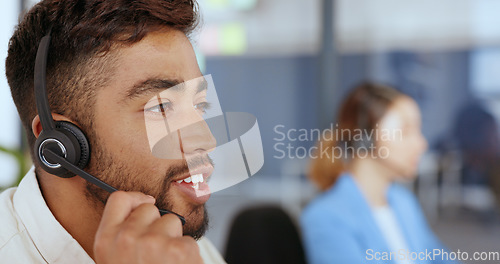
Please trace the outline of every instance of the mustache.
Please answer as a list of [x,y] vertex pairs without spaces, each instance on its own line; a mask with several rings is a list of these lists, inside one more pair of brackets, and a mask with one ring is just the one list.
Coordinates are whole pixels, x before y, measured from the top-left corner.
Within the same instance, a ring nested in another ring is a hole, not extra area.
[[209,156],[208,154],[204,154],[204,155],[195,156],[188,159],[184,159],[179,163],[181,164],[177,164],[170,166],[170,167],[166,173],[165,182],[171,181],[173,179],[179,176],[181,176],[189,173],[190,171],[200,167],[210,165],[214,167],[215,165],[213,161]]

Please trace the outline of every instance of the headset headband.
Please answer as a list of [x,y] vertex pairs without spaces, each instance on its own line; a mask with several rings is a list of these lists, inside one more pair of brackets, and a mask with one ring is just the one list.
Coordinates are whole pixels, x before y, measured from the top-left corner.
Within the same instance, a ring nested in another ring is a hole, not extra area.
[[34,75],[34,79],[35,97],[37,110],[42,126],[42,130],[48,131],[55,130],[54,120],[53,120],[49,103],[48,98],[46,83],[46,78],[48,55],[51,37],[51,29],[49,29],[47,35],[42,38],[39,45],[37,53],[35,62]]

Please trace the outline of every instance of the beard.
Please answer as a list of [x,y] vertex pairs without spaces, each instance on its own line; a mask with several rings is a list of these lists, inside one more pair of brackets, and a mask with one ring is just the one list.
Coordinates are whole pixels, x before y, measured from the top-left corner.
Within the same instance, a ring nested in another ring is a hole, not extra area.
[[[146,171],[133,165],[125,160],[119,160],[112,155],[111,152],[106,150],[103,143],[93,130],[89,138],[93,147],[91,158],[87,171],[101,180],[119,190],[124,191],[135,191],[150,195],[156,198],[155,204],[158,208],[170,210],[175,212],[172,196],[169,191],[172,180],[177,177],[189,172],[189,168],[194,168],[195,166],[208,163],[213,165],[212,160],[207,156],[194,159],[190,161],[180,160],[168,168],[163,178],[156,180],[151,179],[150,174]],[[204,205],[197,205],[187,204],[185,213],[181,215],[186,219],[186,223],[183,227],[183,235],[190,236],[197,240],[203,236],[208,228],[209,220],[208,214]],[[87,199],[98,207],[103,209],[110,194],[106,191],[87,181],[86,186],[86,195]]]

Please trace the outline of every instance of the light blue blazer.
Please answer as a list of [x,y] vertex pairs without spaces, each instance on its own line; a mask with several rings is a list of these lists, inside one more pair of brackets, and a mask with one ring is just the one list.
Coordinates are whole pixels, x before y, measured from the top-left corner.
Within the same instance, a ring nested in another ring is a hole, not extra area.
[[[385,239],[377,225],[367,202],[351,176],[343,173],[331,188],[320,195],[306,207],[301,217],[301,224],[305,249],[308,263],[313,264],[339,263],[343,264],[370,263],[396,263],[383,259],[384,255],[388,258],[391,251]],[[415,196],[402,186],[392,183],[387,194],[388,202],[394,212],[399,223],[410,252],[416,252],[408,256],[412,258],[419,257],[415,254],[420,254],[420,258],[415,260],[414,263],[456,263],[448,260],[444,254],[449,253],[433,233],[426,221]],[[397,252],[390,258],[395,259],[403,256]],[[431,254],[436,253],[436,258]]]

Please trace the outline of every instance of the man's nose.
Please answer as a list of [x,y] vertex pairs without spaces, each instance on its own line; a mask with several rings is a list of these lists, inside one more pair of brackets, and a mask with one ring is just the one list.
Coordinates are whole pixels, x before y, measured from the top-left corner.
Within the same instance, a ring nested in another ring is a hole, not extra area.
[[179,130],[179,138],[182,152],[187,155],[196,153],[201,152],[210,152],[214,150],[216,146],[217,142],[210,129],[210,128],[204,119],[198,116],[198,117],[191,121],[190,124],[180,129]]

